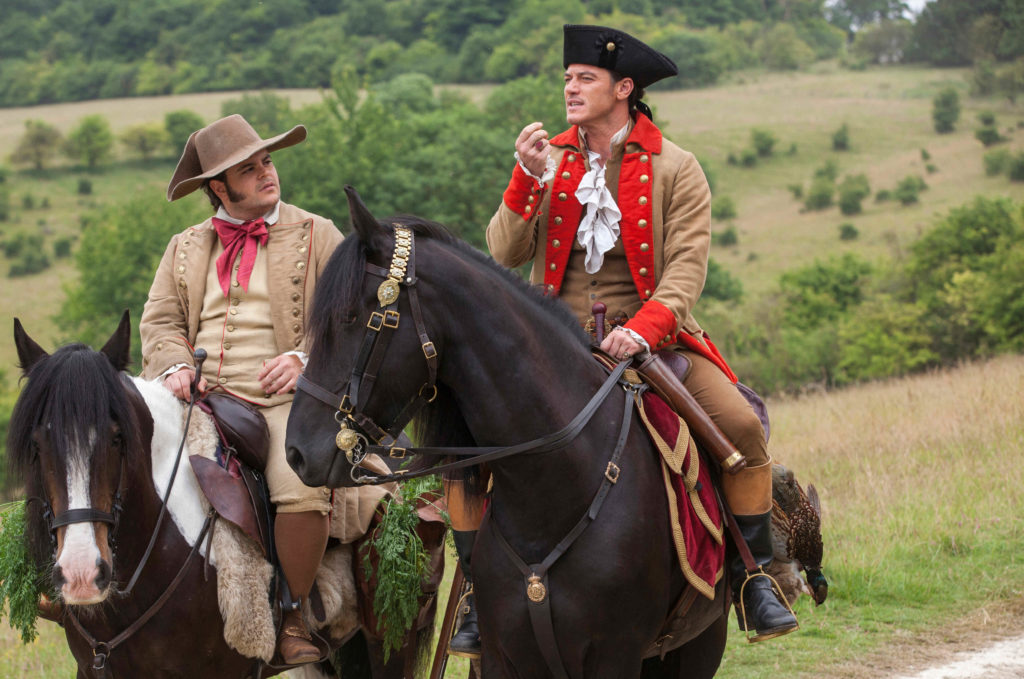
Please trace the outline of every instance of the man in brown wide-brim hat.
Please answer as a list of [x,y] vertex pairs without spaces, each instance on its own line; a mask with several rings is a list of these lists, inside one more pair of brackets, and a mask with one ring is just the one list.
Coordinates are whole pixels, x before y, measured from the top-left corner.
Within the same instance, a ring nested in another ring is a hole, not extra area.
[[[269,153],[304,141],[307,129],[300,125],[280,135],[264,140],[241,115],[231,115],[191,134],[168,187],[167,200],[177,200],[202,187],[209,198],[216,215],[173,236],[158,268],[140,321],[144,377],[159,380],[180,399],[187,400],[194,375],[192,347],[205,348],[208,356],[199,390],[219,390],[260,406],[270,431],[270,450],[265,472],[272,502],[276,505],[275,543],[285,581],[295,604],[309,594],[328,538],[329,489],[306,487],[286,462],[284,442],[293,389],[305,363],[305,324],[316,281],[342,236],[331,221],[281,201],[279,177]],[[320,659],[297,606],[285,612],[277,647],[285,664],[302,664]]]

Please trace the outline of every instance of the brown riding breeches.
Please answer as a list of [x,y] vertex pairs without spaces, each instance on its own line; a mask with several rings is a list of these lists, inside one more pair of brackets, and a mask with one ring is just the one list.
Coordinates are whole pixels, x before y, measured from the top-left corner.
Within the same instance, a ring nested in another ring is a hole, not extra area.
[[691,362],[691,368],[682,382],[718,427],[746,458],[748,467],[756,467],[767,463],[769,459],[763,425],[751,406],[737,388],[717,366],[705,357],[693,351],[685,350],[679,352]]

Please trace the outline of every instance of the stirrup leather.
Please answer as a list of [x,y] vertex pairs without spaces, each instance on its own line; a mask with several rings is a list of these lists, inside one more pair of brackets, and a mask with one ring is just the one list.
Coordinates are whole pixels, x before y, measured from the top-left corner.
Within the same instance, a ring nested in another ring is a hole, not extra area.
[[[799,623],[793,610],[777,582],[773,577],[764,571],[762,567],[758,567],[756,572],[745,571],[747,576],[740,588],[738,605],[738,612],[742,621],[746,639],[750,643],[760,642],[782,636],[800,628]],[[748,620],[746,614],[744,593],[748,582],[759,577],[763,577],[768,579],[771,585],[771,591],[797,621],[795,627],[769,633],[759,634],[756,629],[752,630],[755,634],[751,635],[752,626]]]

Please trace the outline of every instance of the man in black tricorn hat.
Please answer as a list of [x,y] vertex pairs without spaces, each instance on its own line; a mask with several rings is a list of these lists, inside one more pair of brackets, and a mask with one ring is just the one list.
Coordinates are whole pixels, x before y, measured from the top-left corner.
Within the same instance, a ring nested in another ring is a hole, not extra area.
[[[605,303],[613,328],[600,347],[618,359],[667,348],[689,358],[689,372],[677,376],[747,461],[747,468],[735,475],[723,474],[723,491],[758,566],[771,562],[771,465],[765,428],[756,410],[764,406],[754,395],[752,407],[725,361],[691,314],[706,280],[710,239],[710,189],[696,157],[664,138],[642,100],[645,86],[677,74],[676,65],[667,57],[624,32],[600,26],[568,25],[564,26],[564,96],[569,129],[551,139],[539,121],[526,126],[515,141],[517,164],[501,204],[485,232],[493,258],[511,268],[533,261],[531,280],[567,303],[585,326],[593,327],[592,306],[597,301]],[[740,617],[740,628],[756,630],[755,640],[782,635],[798,627],[794,616],[775,596],[767,577],[748,578],[740,557],[732,563],[733,584],[738,594],[742,583],[746,622]],[[454,527],[475,525],[473,516],[459,517],[458,490],[454,511],[449,503]],[[456,546],[473,544],[456,533]]]

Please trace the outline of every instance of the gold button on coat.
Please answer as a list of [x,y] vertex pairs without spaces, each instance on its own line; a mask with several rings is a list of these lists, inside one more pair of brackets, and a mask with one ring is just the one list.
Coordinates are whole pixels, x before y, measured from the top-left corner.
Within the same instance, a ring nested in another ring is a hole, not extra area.
[[557,265],[555,263],[551,263],[549,266],[549,269],[553,271],[554,271],[557,269]]
[[575,162],[576,157],[575,154],[569,154],[568,157],[568,162]]
[[560,216],[556,216],[554,219],[554,223],[557,225],[561,225],[564,219]]
[[638,222],[638,227],[642,229],[647,227],[648,223],[646,219],[640,219]]
[[644,277],[648,275],[648,271],[646,267],[641,267],[638,272],[640,276]]
[[645,174],[644,174],[640,176],[640,182],[643,183],[647,183],[649,180],[649,176]]
[[644,163],[648,162],[648,157],[646,154],[642,154],[640,157],[640,162]]
[[561,175],[563,179],[570,179],[571,175],[571,173],[567,171],[563,171],[562,175]]
[[305,262],[300,261],[296,263],[296,268],[300,270],[304,269],[305,267]]
[[568,195],[564,192],[560,192],[558,195],[558,200],[563,201],[567,200]]
[[645,196],[641,196],[638,201],[640,205],[646,205],[648,201],[647,197]]
[[641,243],[640,248],[641,252],[647,252],[649,249],[649,244],[645,243]]
[[552,246],[555,248],[559,248],[560,246],[560,240],[556,239],[552,241]]
[[293,331],[297,333],[300,332],[301,328],[301,326],[300,324],[297,324],[293,325]]

